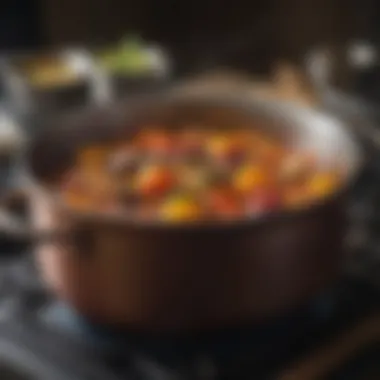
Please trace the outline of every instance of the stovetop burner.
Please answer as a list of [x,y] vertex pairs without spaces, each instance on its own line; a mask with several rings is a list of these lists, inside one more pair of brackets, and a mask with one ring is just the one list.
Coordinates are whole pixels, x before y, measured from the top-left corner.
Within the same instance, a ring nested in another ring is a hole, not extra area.
[[[85,320],[66,305],[49,296],[37,280],[31,258],[21,257],[2,266],[8,267],[3,278],[3,295],[8,294],[0,304],[0,375],[2,361],[9,367],[31,377],[4,377],[4,379],[31,379],[110,380],[139,379],[143,380],[200,379],[278,379],[294,363],[301,362],[320,347],[324,347],[334,340],[380,310],[380,292],[367,281],[349,276],[341,279],[334,291],[322,295],[300,309],[260,326],[248,326],[239,329],[185,337],[145,336],[131,332],[112,331],[102,326],[94,325]],[[371,344],[358,344],[357,351],[362,352],[369,347],[374,351]],[[333,374],[335,367],[331,369],[331,379],[347,379]],[[380,352],[377,347],[374,356],[380,359]],[[20,275],[24,281],[15,281]],[[380,343],[380,330],[377,338]]]
[[118,356],[133,352],[169,368],[178,368],[179,364],[188,369],[196,363],[206,363],[224,373],[234,367],[235,373],[238,367],[246,368],[248,364],[255,369],[256,376],[261,372],[268,375],[268,368],[275,372],[304,352],[311,348],[323,343],[329,336],[350,326],[355,322],[370,314],[380,306],[379,293],[371,286],[364,282],[345,277],[334,291],[324,294],[297,310],[257,326],[249,326],[210,333],[184,337],[166,336],[145,336],[128,331],[113,331],[102,326],[93,325],[79,316],[65,304],[57,302],[51,303],[41,309],[37,318],[50,328],[59,329],[96,347],[108,355]]

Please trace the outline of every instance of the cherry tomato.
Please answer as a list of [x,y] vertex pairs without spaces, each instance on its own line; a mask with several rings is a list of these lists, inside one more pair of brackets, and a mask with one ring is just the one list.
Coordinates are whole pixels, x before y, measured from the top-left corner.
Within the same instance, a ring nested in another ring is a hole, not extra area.
[[153,165],[142,168],[137,174],[135,180],[135,186],[137,191],[144,196],[159,196],[165,193],[174,187],[176,181],[175,176],[169,169],[163,166],[157,165]]

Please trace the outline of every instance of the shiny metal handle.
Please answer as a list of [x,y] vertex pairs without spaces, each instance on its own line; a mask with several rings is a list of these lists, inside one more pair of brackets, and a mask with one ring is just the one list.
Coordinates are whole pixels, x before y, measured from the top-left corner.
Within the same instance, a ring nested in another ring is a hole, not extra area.
[[7,194],[6,196],[2,197],[1,201],[0,210],[0,232],[13,238],[27,239],[31,233],[31,227],[20,217],[14,214],[8,209],[8,205],[11,201],[10,198],[13,198],[14,194]]
[[[345,121],[355,135],[367,145],[376,150],[380,150],[380,130],[374,122],[372,118],[373,114],[370,106],[360,99],[345,93],[334,87],[333,83],[334,69],[334,52],[326,48],[312,51],[306,58],[306,70],[310,78],[319,101],[324,111],[329,112]],[[377,52],[375,48],[369,45],[359,43],[350,45],[347,49],[345,58],[347,66],[352,70],[365,70],[375,65],[379,61]]]
[[371,117],[371,111],[366,104],[359,99],[353,98],[341,92],[330,89],[324,93],[321,102],[324,108],[346,121],[348,126],[351,126],[351,130],[361,139],[377,150],[380,150],[380,130]]
[[44,231],[36,229],[21,217],[17,215],[10,210],[10,205],[15,201],[25,200],[27,196],[27,190],[23,189],[13,189],[13,190],[2,196],[0,200],[0,233],[14,239],[36,243],[42,243],[54,241],[62,237],[63,233],[52,230],[46,230]]

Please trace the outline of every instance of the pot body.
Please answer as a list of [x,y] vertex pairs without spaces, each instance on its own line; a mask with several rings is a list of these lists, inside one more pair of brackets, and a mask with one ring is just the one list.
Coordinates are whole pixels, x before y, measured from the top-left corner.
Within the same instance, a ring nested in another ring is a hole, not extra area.
[[[160,226],[139,224],[129,220],[114,220],[97,217],[88,218],[74,217],[72,212],[54,199],[43,186],[35,186],[30,194],[33,225],[39,229],[68,230],[67,238],[58,241],[41,243],[35,249],[43,277],[50,288],[89,319],[103,324],[122,326],[144,331],[184,333],[239,325],[272,317],[297,307],[318,295],[333,284],[340,271],[344,253],[343,238],[345,231],[345,191],[359,169],[359,154],[353,141],[343,127],[327,117],[320,116],[317,112],[302,110],[274,103],[265,105],[251,101],[224,102],[214,99],[210,110],[198,99],[196,108],[190,99],[185,101],[193,105],[187,111],[172,98],[166,104],[170,110],[156,115],[169,114],[177,120],[177,111],[188,118],[201,103],[202,111],[197,116],[207,114],[230,125],[237,120],[236,112],[244,115],[243,124],[259,115],[273,122],[271,128],[300,145],[315,151],[321,162],[342,163],[346,174],[346,182],[340,192],[320,204],[311,205],[306,209],[281,214],[268,218],[233,222],[223,225]],[[77,133],[81,128],[75,127],[75,138],[69,139],[67,130],[60,134],[58,129],[34,145],[34,153],[29,158],[33,175],[41,183],[44,178],[55,176],[70,161],[67,148],[83,138],[87,139],[88,133]],[[95,118],[92,112],[92,118],[81,118],[80,125],[100,130],[94,121],[104,120],[106,126],[100,136],[110,135],[111,118]],[[142,106],[143,114],[152,114]],[[233,117],[228,121],[229,111]]]
[[[89,319],[103,324],[114,325],[155,332],[187,332],[197,330],[220,328],[247,323],[272,316],[298,306],[330,286],[339,274],[343,255],[342,243],[344,230],[343,207],[342,199],[337,199],[321,207],[291,220],[283,219],[261,225],[230,228],[223,231],[214,230],[150,231],[98,222],[89,222],[73,226],[70,240],[43,244],[37,247],[36,252],[43,278],[51,289]],[[44,228],[61,228],[70,226],[70,220],[49,202],[43,194],[33,194],[32,199],[34,220],[37,226]]]

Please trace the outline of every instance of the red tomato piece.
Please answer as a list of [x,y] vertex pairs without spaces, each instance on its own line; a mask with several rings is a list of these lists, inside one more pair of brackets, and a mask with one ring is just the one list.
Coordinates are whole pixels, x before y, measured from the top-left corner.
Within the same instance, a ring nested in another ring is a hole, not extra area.
[[227,218],[231,218],[238,217],[242,214],[242,210],[241,203],[239,199],[233,192],[228,189],[215,189],[210,192],[208,196],[208,205],[210,209],[211,214],[218,217]]
[[279,191],[273,188],[266,189],[262,188],[263,189],[257,189],[246,198],[245,206],[248,214],[252,215],[256,215],[260,214],[274,211],[280,208],[282,204],[282,200]]
[[159,196],[165,193],[174,187],[175,183],[175,175],[167,168],[163,166],[157,165],[153,165],[143,168],[137,175],[135,185],[138,192],[144,196]]

